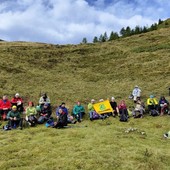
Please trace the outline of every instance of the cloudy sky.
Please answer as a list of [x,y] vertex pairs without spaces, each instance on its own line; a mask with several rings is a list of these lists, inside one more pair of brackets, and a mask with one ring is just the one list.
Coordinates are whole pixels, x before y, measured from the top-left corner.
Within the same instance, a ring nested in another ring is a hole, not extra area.
[[131,26],[129,27],[133,28],[137,25],[142,26],[149,26],[153,23],[158,22],[159,19],[164,20],[170,17],[170,0],[0,0],[0,38],[9,41],[22,41],[41,42],[59,44],[76,44],[82,41],[83,37],[87,38],[88,42],[92,41],[94,37],[104,33],[105,31],[109,35],[111,31],[119,32],[122,27]]

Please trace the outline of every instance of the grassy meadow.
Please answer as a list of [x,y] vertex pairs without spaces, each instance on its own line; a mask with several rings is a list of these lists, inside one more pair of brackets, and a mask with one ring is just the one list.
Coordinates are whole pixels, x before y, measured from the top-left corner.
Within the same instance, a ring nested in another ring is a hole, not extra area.
[[[154,94],[158,99],[162,94],[170,101],[168,94],[168,89],[170,85],[170,28],[160,28],[159,30],[104,43],[71,45],[56,45],[39,43],[23,42],[0,42],[0,95],[6,94],[11,98],[17,91],[23,97],[26,105],[27,101],[31,100],[37,103],[42,92],[46,92],[50,98],[54,109],[62,102],[66,102],[67,107],[71,110],[76,101],[80,100],[86,108],[88,102],[93,98],[97,100],[101,98],[106,99],[114,96],[117,102],[124,99],[129,107],[133,106],[133,102],[128,97],[136,84],[142,89],[142,100],[146,101],[150,94]],[[77,169],[86,170],[102,170],[106,169],[111,170],[134,170],[138,169],[145,170],[170,170],[170,152],[169,148],[170,140],[163,139],[163,134],[170,129],[170,116],[155,117],[154,118],[147,115],[142,119],[136,119],[130,118],[128,123],[121,123],[118,118],[109,118],[103,121],[99,120],[90,122],[87,115],[83,122],[73,125],[69,125],[70,128],[60,129],[47,128],[43,125],[39,125],[34,128],[26,128],[22,130],[0,131],[0,170],[56,170],[60,169],[73,170]],[[138,129],[134,131],[127,133],[125,131],[130,127]],[[3,121],[1,127],[4,123]]]

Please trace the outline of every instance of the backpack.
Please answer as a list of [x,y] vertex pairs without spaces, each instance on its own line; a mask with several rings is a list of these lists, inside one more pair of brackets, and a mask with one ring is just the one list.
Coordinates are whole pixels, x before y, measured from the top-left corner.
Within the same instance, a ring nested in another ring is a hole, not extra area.
[[54,125],[54,121],[52,117],[48,119],[45,125],[47,127],[53,127]]
[[128,121],[128,117],[123,113],[121,114],[120,115],[120,121],[123,122],[127,122]]
[[12,129],[11,126],[9,126],[8,124],[3,126],[3,130],[8,131],[6,130],[11,130]]
[[156,110],[154,109],[150,111],[150,115],[153,116],[159,116],[159,112]]

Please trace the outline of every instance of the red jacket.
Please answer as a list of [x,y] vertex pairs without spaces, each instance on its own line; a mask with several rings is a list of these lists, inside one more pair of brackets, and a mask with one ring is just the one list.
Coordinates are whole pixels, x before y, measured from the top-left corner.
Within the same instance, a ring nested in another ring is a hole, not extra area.
[[22,104],[23,102],[22,98],[18,97],[20,98],[13,97],[15,98],[12,98],[11,103],[13,104],[17,104],[17,103],[19,100]]
[[11,108],[11,104],[9,100],[6,100],[6,102],[1,99],[0,102],[0,109],[8,108],[9,110]]

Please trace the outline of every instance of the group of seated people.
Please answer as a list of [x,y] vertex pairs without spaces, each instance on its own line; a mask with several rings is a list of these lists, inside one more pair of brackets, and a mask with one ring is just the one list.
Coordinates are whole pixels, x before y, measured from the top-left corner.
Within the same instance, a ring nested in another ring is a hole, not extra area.
[[69,123],[75,124],[77,122],[81,122],[83,117],[85,113],[85,109],[84,108],[78,100],[77,104],[74,107],[72,113],[73,114],[69,114],[64,102],[61,103],[56,109],[56,122],[54,122],[52,115],[52,109],[51,105],[50,100],[46,93],[43,93],[39,100],[39,103],[36,107],[32,101],[28,102],[28,106],[24,108],[23,104],[23,100],[17,92],[14,97],[11,102],[5,94],[2,99],[0,101],[0,116],[1,120],[8,120],[8,126],[14,128],[18,127],[19,126],[22,130],[23,122],[23,113],[25,114],[25,118],[24,119],[30,126],[34,126],[37,124],[41,124],[50,122],[50,126],[55,127],[63,127],[67,125]]
[[[0,116],[2,120],[8,120],[9,127],[17,128],[15,127],[18,126],[22,129],[22,125],[23,119],[22,113],[25,113],[25,119],[30,126],[34,126],[37,124],[41,124],[46,123],[47,127],[50,126],[60,128],[65,126],[69,123],[74,124],[77,122],[81,122],[85,113],[85,109],[83,105],[78,101],[74,107],[70,115],[68,111],[64,102],[56,108],[56,112],[55,116],[56,122],[53,120],[52,113],[52,109],[51,105],[50,100],[46,93],[43,93],[39,100],[39,103],[36,107],[32,101],[28,102],[28,106],[24,108],[23,104],[23,100],[17,92],[12,99],[11,102],[5,94],[0,101]],[[110,105],[114,111],[110,113],[98,114],[95,110],[93,106],[96,102],[93,98],[87,107],[89,115],[91,121],[98,119],[104,119],[110,116],[114,117],[119,116],[121,121],[127,122],[129,115],[129,110],[124,100],[121,101],[118,105],[114,97],[111,96]],[[151,94],[147,100],[148,112],[153,116],[163,115],[167,113],[170,114],[169,109],[169,103],[163,95],[158,102],[156,98]],[[132,114],[134,118],[142,118],[146,110],[144,103],[141,100],[139,95],[134,98],[135,107],[132,110]],[[104,100],[100,98],[99,102],[103,102]],[[135,85],[135,90],[139,89]]]
[[[140,97],[141,90],[137,93],[138,86],[135,86],[135,91],[137,92],[132,95],[137,94],[135,97],[133,97],[134,102],[135,106],[133,107],[131,111],[134,118],[143,118],[144,113],[148,112],[150,116],[162,116],[165,114],[169,114],[170,116],[169,103],[165,98],[164,96],[161,96],[159,102],[158,101],[154,96],[155,95],[150,95],[150,96],[147,100],[147,106],[146,108],[144,102],[141,101],[141,95]],[[113,110],[113,113],[102,114],[98,114],[95,110],[93,106],[93,105],[95,102],[94,98],[93,100],[92,98],[91,103],[88,104],[88,109],[90,117],[90,120],[93,120],[107,118],[104,116],[114,116],[112,117],[119,116],[121,121],[125,122],[128,121],[129,115],[129,110],[124,100],[122,100],[117,106],[117,102],[116,102],[114,97],[111,97],[111,99],[110,104]],[[99,102],[101,102],[100,99]]]

